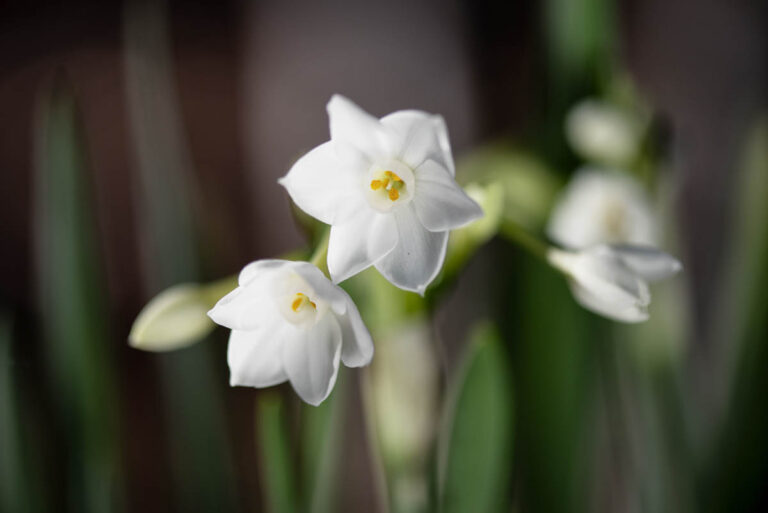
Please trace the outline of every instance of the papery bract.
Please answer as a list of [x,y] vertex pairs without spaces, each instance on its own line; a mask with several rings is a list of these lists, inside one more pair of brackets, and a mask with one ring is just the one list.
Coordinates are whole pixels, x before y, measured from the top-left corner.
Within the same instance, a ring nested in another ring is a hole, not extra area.
[[239,286],[220,300],[208,314],[215,322],[232,330],[228,350],[228,359],[232,386],[268,387],[289,380],[300,397],[309,404],[318,405],[328,396],[335,383],[340,361],[349,367],[367,366],[373,355],[373,343],[354,303],[345,291],[329,281],[318,268],[309,263],[278,260],[261,260],[247,265],[241,272],[238,279]]
[[334,282],[340,282],[373,265],[393,284],[403,289],[422,293],[438,273],[444,260],[449,230],[463,226],[482,216],[482,209],[455,183],[455,173],[446,126],[442,117],[413,110],[395,112],[378,120],[342,96],[334,95],[328,104],[331,140],[317,147],[300,159],[280,181],[300,208],[331,227],[328,254],[328,268]]
[[682,269],[681,264],[673,257],[652,247],[625,245],[599,245],[586,250],[575,252],[550,249],[547,258],[552,265],[566,274],[574,297],[582,306],[596,313],[614,320],[631,323],[648,320],[647,308],[651,300],[648,283],[671,277]]

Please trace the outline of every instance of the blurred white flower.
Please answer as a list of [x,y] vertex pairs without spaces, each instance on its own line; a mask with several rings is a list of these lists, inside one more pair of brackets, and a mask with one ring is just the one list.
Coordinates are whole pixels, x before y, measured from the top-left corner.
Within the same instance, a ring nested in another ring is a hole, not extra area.
[[587,250],[572,252],[551,248],[546,256],[552,265],[566,274],[574,297],[582,306],[594,312],[614,320],[631,323],[648,320],[647,308],[651,300],[648,283],[671,277],[682,269],[680,262],[670,255],[651,247],[627,245],[599,245]]
[[313,264],[280,260],[261,260],[247,265],[241,272],[238,279],[239,286],[220,300],[208,314],[213,321],[232,330],[229,342],[228,355],[232,386],[268,387],[289,380],[300,397],[309,404],[318,405],[327,397],[335,384],[340,360],[348,367],[367,366],[373,355],[373,343],[356,307],[347,293],[332,283]]
[[618,166],[624,166],[630,163],[637,153],[641,139],[643,127],[639,120],[622,110],[608,103],[594,99],[588,99],[579,103],[571,109],[566,118],[565,127],[565,134],[574,151],[587,160],[597,163]]
[[649,202],[641,187],[631,176],[595,168],[583,168],[576,173],[555,205],[547,227],[547,232],[550,238],[559,244],[570,249],[584,249],[598,244],[611,243],[626,243],[642,245],[657,245],[657,224]]
[[454,181],[455,172],[445,123],[442,117],[413,110],[395,112],[379,120],[365,112],[345,97],[334,95],[328,104],[331,140],[317,147],[300,159],[280,181],[299,208],[331,226],[328,254],[328,267],[334,282],[340,282],[373,265],[393,284],[403,289],[422,293],[439,272],[444,259],[449,230],[463,226],[482,216],[482,210]]

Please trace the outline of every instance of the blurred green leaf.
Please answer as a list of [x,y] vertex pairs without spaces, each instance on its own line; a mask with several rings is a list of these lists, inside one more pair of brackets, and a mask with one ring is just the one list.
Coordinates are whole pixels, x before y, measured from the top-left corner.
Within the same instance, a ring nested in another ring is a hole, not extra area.
[[[498,321],[504,337],[511,342],[516,401],[516,446],[520,448],[518,461],[524,490],[521,500],[525,510],[540,512],[583,511],[587,509],[587,469],[591,467],[585,451],[584,436],[589,405],[591,368],[596,336],[594,324],[602,321],[579,306],[574,300],[564,278],[541,260],[513,248],[499,256],[504,263],[497,278],[506,285],[500,289]],[[509,290],[526,291],[520,294],[510,294]]]
[[451,404],[446,410],[445,429],[439,442],[441,459],[440,470],[440,511],[477,513],[509,510],[509,484],[512,456],[513,420],[513,395],[510,371],[499,333],[492,325],[483,325],[474,331],[466,358],[463,378],[454,392]]
[[[150,293],[154,294],[179,283],[198,282],[201,277],[194,203],[199,198],[193,171],[194,163],[187,144],[179,100],[169,27],[167,3],[144,0],[125,2],[123,39],[125,50],[125,78],[132,140],[137,159],[138,189],[137,203],[139,240],[144,258],[145,284]],[[172,474],[177,509],[186,512],[231,511],[237,509],[233,454],[223,398],[226,388],[224,345],[198,344],[179,351],[156,356],[162,389]]]
[[336,511],[337,483],[339,459],[343,457],[343,435],[346,410],[347,389],[344,369],[340,367],[338,379],[332,394],[320,405],[316,407],[302,403],[302,424],[301,428],[302,444],[302,481],[306,499],[305,510],[310,513],[327,513]]
[[72,508],[79,511],[113,512],[121,497],[119,470],[116,395],[108,342],[104,284],[96,240],[95,219],[87,174],[87,159],[75,99],[68,84],[60,75],[44,100],[37,148],[38,156],[35,207],[38,247],[39,300],[42,314],[42,326],[61,419],[66,432],[69,468],[64,473]]
[[704,511],[757,511],[765,495],[765,484],[768,472],[768,411],[765,407],[765,392],[768,388],[768,372],[764,369],[768,357],[768,225],[768,121],[764,118],[757,123],[747,140],[742,172],[737,183],[733,232],[733,248],[727,264],[727,280],[719,310],[723,320],[719,327],[720,341],[726,350],[722,362],[726,368],[729,401],[722,430],[717,437],[715,448],[704,458],[704,466],[699,484],[699,490]]
[[[25,461],[23,427],[25,423],[18,403],[19,393],[16,377],[15,366],[12,355],[13,329],[10,319],[4,312],[0,311],[0,511],[17,513],[33,511],[30,494],[32,489],[29,479],[27,461]],[[41,493],[44,485],[38,481]]]
[[284,405],[280,396],[273,392],[268,392],[261,395],[257,401],[256,420],[260,452],[263,484],[267,500],[268,510],[272,513],[294,513],[299,510],[299,499],[295,478],[296,474],[291,454],[291,445],[288,426],[285,418]]

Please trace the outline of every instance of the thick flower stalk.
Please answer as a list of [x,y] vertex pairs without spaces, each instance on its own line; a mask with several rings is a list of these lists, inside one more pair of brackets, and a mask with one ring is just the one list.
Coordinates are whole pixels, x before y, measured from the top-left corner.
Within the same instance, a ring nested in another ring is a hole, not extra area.
[[232,330],[229,341],[228,356],[232,386],[268,387],[288,380],[301,398],[312,405],[318,405],[329,395],[335,383],[340,361],[349,367],[360,367],[370,363],[374,351],[371,337],[361,318],[357,308],[347,293],[329,281],[318,268],[309,263],[278,260],[261,260],[247,265],[241,272],[238,279],[239,286],[220,300],[208,314],[214,322]]
[[396,112],[379,119],[373,117],[342,96],[334,95],[328,104],[331,140],[317,147],[300,159],[280,181],[296,204],[310,215],[331,226],[328,254],[328,268],[333,281],[338,283],[373,265],[389,281],[400,288],[421,293],[437,275],[444,261],[449,231],[482,217],[482,209],[458,186],[445,123],[442,117],[413,110]]
[[629,175],[589,167],[580,169],[569,183],[554,208],[547,227],[547,232],[550,238],[559,244],[570,249],[584,249],[600,244],[628,243],[642,245],[657,245],[657,222],[653,215],[650,203],[640,185]]
[[624,245],[599,245],[586,250],[572,252],[551,248],[547,253],[548,262],[567,276],[574,298],[584,307],[596,313],[617,321],[632,323],[645,321],[649,318],[647,309],[651,299],[648,283],[671,277],[682,269],[680,262],[670,255],[651,247]]

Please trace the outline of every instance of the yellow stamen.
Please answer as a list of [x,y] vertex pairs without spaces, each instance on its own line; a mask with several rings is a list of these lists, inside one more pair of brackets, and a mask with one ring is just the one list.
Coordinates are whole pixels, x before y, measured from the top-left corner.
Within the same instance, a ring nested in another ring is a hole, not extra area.
[[372,181],[370,185],[372,190],[378,190],[378,189],[386,187],[388,185],[389,181],[388,179],[380,180],[376,179]]
[[396,201],[399,197],[399,193],[397,189],[393,188],[389,190],[388,195],[389,199],[392,201]]
[[398,175],[391,171],[385,171],[385,175],[392,179],[394,181],[398,182],[402,182],[402,180]]
[[316,304],[308,298],[305,294],[301,293],[297,293],[291,305],[291,307],[294,312],[298,312],[301,307],[307,303],[311,305],[313,309],[316,309]]

